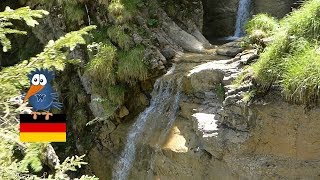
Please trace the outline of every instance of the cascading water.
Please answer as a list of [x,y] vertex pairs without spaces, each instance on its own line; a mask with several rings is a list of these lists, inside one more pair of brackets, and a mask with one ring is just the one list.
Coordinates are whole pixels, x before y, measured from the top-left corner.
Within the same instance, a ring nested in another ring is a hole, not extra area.
[[244,26],[247,21],[248,21],[250,14],[250,10],[251,0],[240,0],[239,3],[237,14],[236,23],[236,29],[234,35],[234,37],[241,37],[245,34],[244,30]]
[[[151,102],[149,107],[144,110],[138,117],[131,129],[128,135],[124,150],[121,155],[119,160],[115,166],[113,173],[113,180],[124,180],[128,178],[132,166],[136,156],[137,144],[143,133],[145,129],[147,123],[156,119],[156,117],[164,114],[168,114],[168,118],[167,127],[165,131],[170,127],[175,119],[178,110],[181,88],[181,79],[176,83],[175,78],[170,76],[169,79],[166,74],[163,77],[157,80],[155,84],[153,89]],[[176,87],[178,83],[178,87]]]

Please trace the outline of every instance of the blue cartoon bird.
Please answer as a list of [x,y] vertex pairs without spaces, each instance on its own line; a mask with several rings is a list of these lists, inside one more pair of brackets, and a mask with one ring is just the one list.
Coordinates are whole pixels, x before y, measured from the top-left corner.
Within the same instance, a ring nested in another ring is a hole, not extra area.
[[[32,116],[33,114],[33,119],[37,119],[37,115],[46,115],[44,119],[49,120],[49,116],[52,116],[53,114],[49,112],[52,108],[60,109],[62,107],[62,103],[58,102],[58,95],[54,92],[52,87],[50,83],[53,79],[54,75],[53,71],[50,71],[46,69],[36,69],[35,71],[31,71],[31,72],[28,76],[30,80],[30,88],[25,97],[23,103],[24,103],[28,100],[33,109]],[[43,111],[41,112],[38,111]]]

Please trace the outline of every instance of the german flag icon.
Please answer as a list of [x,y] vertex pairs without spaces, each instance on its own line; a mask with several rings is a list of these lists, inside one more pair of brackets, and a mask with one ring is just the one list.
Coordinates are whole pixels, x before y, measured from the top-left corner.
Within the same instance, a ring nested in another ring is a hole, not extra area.
[[31,114],[20,114],[20,141],[23,142],[66,142],[66,115],[64,114],[55,114],[51,116],[49,120],[45,120],[45,115],[38,115],[36,121]]

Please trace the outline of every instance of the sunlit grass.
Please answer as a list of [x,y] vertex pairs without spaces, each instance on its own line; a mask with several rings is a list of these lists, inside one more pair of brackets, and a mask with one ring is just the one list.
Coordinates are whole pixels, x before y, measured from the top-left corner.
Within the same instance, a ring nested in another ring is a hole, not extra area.
[[255,15],[246,25],[246,33],[250,35],[255,34],[255,31],[261,31],[267,35],[271,35],[272,34],[279,28],[279,24],[277,20],[277,19],[266,14],[257,14],[259,15]]
[[[320,36],[320,0],[310,0],[303,5],[301,9],[295,11],[280,21],[280,27],[275,30],[272,37],[273,41],[270,45],[268,45],[256,63],[252,65],[254,78],[258,88],[266,90],[271,86],[275,84],[280,85],[286,98],[291,101],[296,103],[313,104],[317,104],[319,99],[320,73],[320,62],[318,41]],[[261,26],[260,22],[256,21],[257,25],[251,23],[249,31],[253,31]]]

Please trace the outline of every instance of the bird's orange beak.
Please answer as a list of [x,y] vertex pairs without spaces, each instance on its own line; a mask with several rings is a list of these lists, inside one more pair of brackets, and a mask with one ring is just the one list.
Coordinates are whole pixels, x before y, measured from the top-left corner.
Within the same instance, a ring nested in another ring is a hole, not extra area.
[[31,85],[31,86],[25,97],[24,101],[22,102],[24,103],[33,95],[35,94],[44,88],[44,86],[40,85]]

